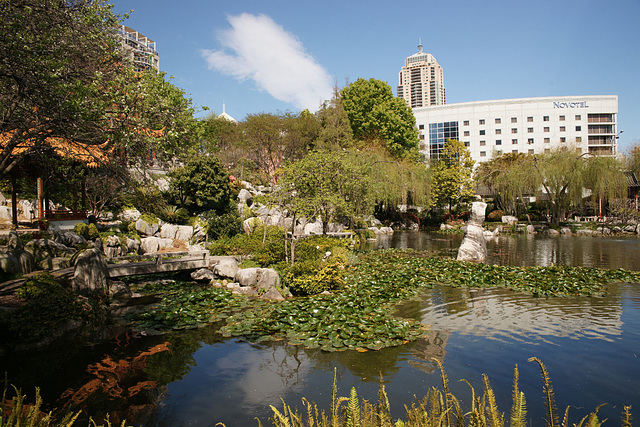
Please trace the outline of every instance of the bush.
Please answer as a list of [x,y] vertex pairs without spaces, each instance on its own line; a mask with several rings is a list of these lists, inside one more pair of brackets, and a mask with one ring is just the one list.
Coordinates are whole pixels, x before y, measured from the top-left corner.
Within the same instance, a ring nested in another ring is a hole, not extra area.
[[344,264],[336,261],[330,262],[316,262],[309,260],[295,263],[284,275],[283,281],[289,288],[292,293],[299,295],[314,295],[320,293],[337,289],[343,286]]
[[88,236],[88,226],[86,223],[80,222],[75,225],[73,230],[75,234],[79,235],[85,238],[89,237]]
[[87,233],[88,239],[93,240],[94,240],[100,237],[100,234],[95,224],[92,223],[88,225]]
[[27,300],[25,305],[7,314],[3,312],[0,316],[0,341],[20,343],[25,342],[36,342],[52,335],[60,325],[70,319],[80,319],[85,312],[82,304],[78,299],[76,295],[60,286],[50,273],[39,273],[29,278],[18,292],[19,296]]
[[223,237],[209,245],[210,254],[215,256],[222,255],[253,255],[256,262],[265,267],[276,264],[285,260],[284,241],[284,229],[274,226],[268,226],[265,241],[263,245],[264,228],[259,228],[250,234],[237,234],[231,237]]
[[206,222],[207,235],[211,238],[215,240],[222,238],[232,237],[242,232],[242,223],[238,212],[235,206],[230,205],[226,212],[218,214],[214,211],[209,211],[203,215]]
[[502,217],[506,214],[501,210],[494,210],[487,215],[486,218],[487,221],[501,221]]
[[160,214],[160,219],[171,224],[186,225],[189,221],[190,217],[189,212],[185,209],[180,207],[174,206],[169,206]]

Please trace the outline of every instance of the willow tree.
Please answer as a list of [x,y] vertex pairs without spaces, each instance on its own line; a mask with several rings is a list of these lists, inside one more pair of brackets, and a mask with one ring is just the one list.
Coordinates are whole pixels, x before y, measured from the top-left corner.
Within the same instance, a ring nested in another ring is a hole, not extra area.
[[462,142],[455,140],[448,139],[445,143],[440,158],[433,166],[431,189],[433,205],[440,207],[448,206],[450,213],[454,205],[470,201],[475,193],[475,188],[473,178],[473,167],[475,162],[472,159],[469,151]]
[[527,197],[535,194],[538,183],[533,167],[532,158],[522,153],[506,153],[487,162],[481,163],[476,170],[474,175],[477,183],[486,186],[493,196],[496,206],[508,213],[517,214],[520,206],[526,211],[528,206]]
[[602,216],[603,212],[603,202],[622,199],[626,199],[628,186],[626,177],[623,167],[623,163],[616,157],[602,156],[588,158],[585,170],[584,187],[591,191],[591,196],[598,205],[598,215]]

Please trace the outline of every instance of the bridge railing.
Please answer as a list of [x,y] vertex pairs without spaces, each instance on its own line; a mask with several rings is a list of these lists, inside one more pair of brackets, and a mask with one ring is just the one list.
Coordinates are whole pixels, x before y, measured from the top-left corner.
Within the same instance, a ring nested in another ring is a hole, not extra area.
[[153,253],[141,255],[128,256],[124,256],[105,258],[106,262],[111,265],[116,264],[121,264],[117,261],[129,261],[132,263],[142,261],[155,261],[156,265],[160,265],[167,259],[185,260],[185,258],[193,258],[197,260],[201,259],[205,260],[210,252],[206,251],[182,251],[180,252],[173,252]]

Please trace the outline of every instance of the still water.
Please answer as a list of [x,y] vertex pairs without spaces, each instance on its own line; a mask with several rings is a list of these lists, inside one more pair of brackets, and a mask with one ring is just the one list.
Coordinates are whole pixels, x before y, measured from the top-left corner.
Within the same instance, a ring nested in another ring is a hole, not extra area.
[[[434,357],[444,364],[452,392],[467,406],[472,395],[467,384],[458,380],[467,379],[478,392],[482,387],[482,373],[488,374],[501,411],[509,413],[513,372],[516,363],[520,371],[520,389],[525,392],[531,425],[545,425],[542,385],[538,364],[526,362],[532,355],[541,359],[549,370],[560,413],[570,404],[570,422],[575,423],[602,403],[609,403],[600,410],[601,418],[608,418],[606,425],[619,425],[623,405],[632,405],[637,419],[640,409],[640,286],[633,284],[612,285],[606,298],[570,298],[542,299],[503,290],[476,290],[436,287],[426,292],[421,300],[404,304],[397,309],[402,316],[418,319],[431,328],[426,339],[375,352],[325,352],[287,345],[281,341],[258,345],[218,336],[214,327],[156,337],[133,338],[125,334],[116,340],[89,348],[68,348],[46,354],[3,358],[0,363],[12,381],[27,390],[33,385],[40,385],[46,400],[60,408],[71,403],[94,414],[101,408],[122,419],[146,418],[145,425],[170,426],[212,426],[221,421],[228,426],[257,426],[256,416],[267,426],[271,405],[281,408],[281,399],[300,408],[303,395],[328,410],[334,367],[338,375],[339,395],[348,396],[351,387],[357,387],[359,396],[377,402],[378,383],[382,375],[395,417],[404,417],[404,406],[423,396],[431,386],[440,387],[440,377]],[[640,239],[504,236],[489,243],[490,263],[521,265],[565,264],[640,270]],[[462,237],[408,231],[375,243],[377,247],[416,248],[454,255]]]

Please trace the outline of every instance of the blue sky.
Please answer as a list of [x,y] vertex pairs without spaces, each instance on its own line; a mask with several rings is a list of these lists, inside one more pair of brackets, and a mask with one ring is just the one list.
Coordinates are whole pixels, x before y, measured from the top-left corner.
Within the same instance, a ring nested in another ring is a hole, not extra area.
[[198,107],[206,106],[218,114],[226,104],[226,112],[241,121],[250,113],[316,110],[322,99],[329,98],[334,83],[340,87],[359,78],[374,78],[388,82],[395,92],[399,73],[406,57],[416,52],[420,37],[426,52],[433,54],[444,70],[447,103],[526,97],[579,95],[619,95],[619,148],[621,152],[640,142],[640,36],[640,0],[509,0],[483,1],[459,0],[433,1],[325,0],[321,1],[289,0],[112,0],[115,14],[132,12],[124,23],[157,42],[161,70],[174,77],[172,82],[187,93]]

